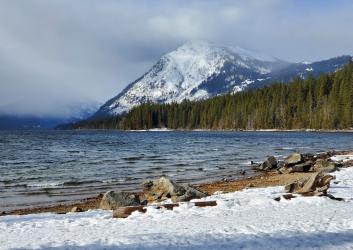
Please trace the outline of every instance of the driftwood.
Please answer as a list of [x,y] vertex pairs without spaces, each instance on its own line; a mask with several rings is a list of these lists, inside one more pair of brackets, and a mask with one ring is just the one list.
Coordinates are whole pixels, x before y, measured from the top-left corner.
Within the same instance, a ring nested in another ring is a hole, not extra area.
[[[144,213],[147,211],[146,206],[141,205],[139,206],[132,206],[120,207],[114,210],[113,211],[113,217],[116,218],[126,218],[134,212],[137,211]],[[214,206],[218,206],[216,201],[200,201],[198,202],[191,202],[191,204],[193,204],[198,207]],[[178,207],[180,203],[174,203],[170,204],[166,204],[154,205],[149,206],[158,209],[164,208],[168,210],[173,210],[174,207]]]

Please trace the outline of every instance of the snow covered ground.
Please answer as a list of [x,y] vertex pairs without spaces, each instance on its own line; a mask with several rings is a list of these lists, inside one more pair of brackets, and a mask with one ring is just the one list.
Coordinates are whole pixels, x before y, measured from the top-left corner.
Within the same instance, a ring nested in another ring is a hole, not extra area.
[[98,210],[81,213],[72,213],[64,215],[46,214],[19,216],[8,216],[0,217],[0,249],[7,249],[287,249],[353,249],[353,168],[347,168],[335,173],[337,178],[330,189],[330,193],[338,197],[345,198],[345,201],[337,201],[322,197],[302,197],[290,200],[275,201],[272,199],[282,194],[283,187],[276,187],[257,189],[249,189],[239,192],[213,195],[207,200],[217,200],[219,206],[202,208],[190,206],[186,204],[171,211],[150,209],[144,214],[134,213],[127,219],[112,219],[110,211],[102,211]]

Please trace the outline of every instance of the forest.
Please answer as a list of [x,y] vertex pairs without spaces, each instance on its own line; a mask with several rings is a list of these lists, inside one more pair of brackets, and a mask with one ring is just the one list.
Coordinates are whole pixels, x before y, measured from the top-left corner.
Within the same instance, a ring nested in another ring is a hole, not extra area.
[[275,83],[268,87],[215,97],[205,100],[192,102],[185,100],[181,103],[157,104],[148,102],[134,108],[126,114],[102,119],[93,119],[80,122],[73,125],[73,129],[109,129],[138,130],[155,128],[186,129],[237,130],[278,129],[348,129],[352,128],[353,112],[353,62],[351,61],[342,69],[330,74],[324,74],[317,78],[309,77],[304,80],[298,77],[294,79],[289,83]]

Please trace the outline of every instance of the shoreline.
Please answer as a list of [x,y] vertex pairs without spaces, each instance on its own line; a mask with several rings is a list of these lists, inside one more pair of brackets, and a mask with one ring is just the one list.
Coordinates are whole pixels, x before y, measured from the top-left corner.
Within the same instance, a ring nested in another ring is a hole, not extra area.
[[[234,180],[224,180],[191,185],[196,188],[211,195],[217,192],[228,193],[243,190],[249,188],[261,188],[287,185],[304,177],[310,176],[316,172],[312,171],[306,172],[280,173],[276,170],[260,171],[256,171],[254,168],[254,175],[245,177],[241,177]],[[70,212],[75,207],[76,207],[83,211],[98,209],[103,196],[102,192],[96,196],[65,203],[56,203],[52,205],[44,206],[34,206],[27,208],[15,209],[4,212],[0,211],[0,216],[11,215],[22,215],[42,213],[49,213],[64,214]],[[339,151],[331,151],[326,153],[332,153],[332,156],[340,156],[348,155],[352,156],[353,150],[341,150]],[[142,194],[139,192],[135,194]]]
[[[67,131],[110,131],[133,132],[297,132],[320,133],[353,133],[353,129],[337,129],[339,130],[331,129],[175,129],[161,128],[157,128],[137,130],[132,130],[110,129],[94,129],[85,128],[81,129],[71,129]],[[52,129],[55,130],[59,130],[60,132],[60,129]]]
[[[261,188],[285,185],[304,177],[312,175],[314,172],[297,173],[283,174],[279,174],[275,171],[270,171],[268,172],[262,172],[254,176],[241,178],[234,180],[218,181],[192,185],[202,191],[211,195],[217,192],[229,193],[230,192],[240,191],[249,188]],[[63,203],[56,203],[52,205],[44,206],[35,206],[27,208],[16,209],[0,213],[0,216],[11,215],[22,215],[42,213],[49,213],[64,214],[70,212],[75,206],[85,211],[95,209],[99,209],[99,205],[104,194],[99,194],[96,196],[71,202]]]

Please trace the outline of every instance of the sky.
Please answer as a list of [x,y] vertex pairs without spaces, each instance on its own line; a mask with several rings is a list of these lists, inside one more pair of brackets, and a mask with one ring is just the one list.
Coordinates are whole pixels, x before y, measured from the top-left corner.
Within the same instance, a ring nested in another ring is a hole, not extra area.
[[126,0],[0,0],[0,114],[7,113],[22,115],[61,116],[70,116],[76,113],[82,108],[91,108],[103,103],[117,94],[126,86],[144,73],[164,54],[191,40],[205,40],[223,46],[238,46],[258,51],[292,62],[313,61],[346,54],[353,56],[353,1],[347,0],[219,0],[215,1],[199,0],[156,0],[150,1]]

